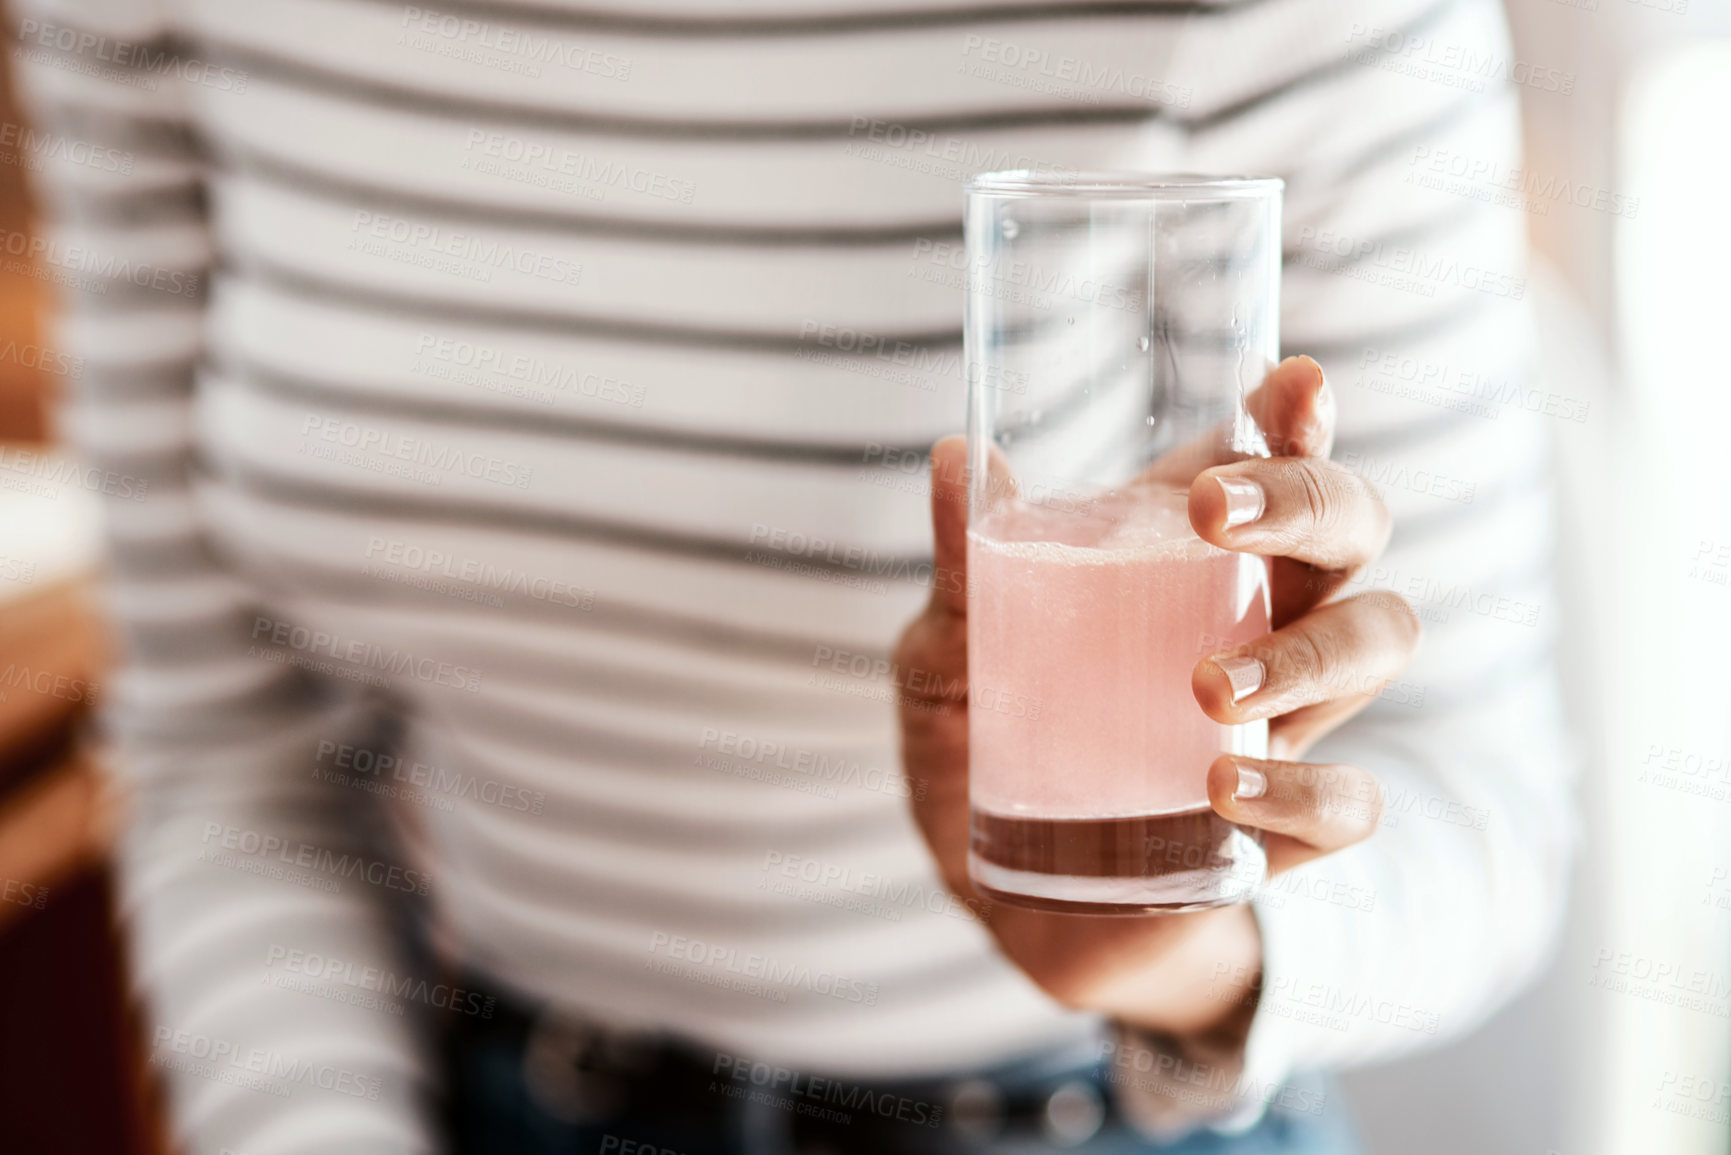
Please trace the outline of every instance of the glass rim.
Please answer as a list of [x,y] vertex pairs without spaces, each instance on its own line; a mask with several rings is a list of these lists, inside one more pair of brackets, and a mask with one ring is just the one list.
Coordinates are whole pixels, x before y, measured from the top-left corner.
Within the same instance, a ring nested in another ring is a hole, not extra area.
[[1279,177],[1119,171],[1052,173],[1021,169],[984,172],[969,176],[964,187],[967,195],[1002,197],[1076,197],[1124,199],[1196,199],[1253,198],[1281,192],[1285,181]]

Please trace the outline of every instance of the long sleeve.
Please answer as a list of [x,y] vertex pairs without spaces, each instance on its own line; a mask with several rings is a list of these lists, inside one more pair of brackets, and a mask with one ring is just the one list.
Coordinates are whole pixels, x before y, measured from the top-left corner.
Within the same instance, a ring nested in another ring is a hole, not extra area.
[[186,1152],[248,1151],[249,1155],[432,1150],[421,1102],[429,1073],[414,1027],[415,1009],[368,996],[364,975],[416,973],[392,946],[392,917],[418,897],[362,810],[366,794],[336,791],[317,775],[322,744],[363,739],[369,715],[358,695],[320,689],[296,667],[267,659],[259,643],[257,599],[208,548],[194,491],[193,384],[213,249],[203,212],[204,171],[189,123],[196,101],[245,83],[245,75],[203,62],[148,4],[70,4],[50,0],[13,5],[16,72],[31,118],[19,146],[49,215],[32,248],[38,274],[62,290],[61,344],[84,363],[62,415],[66,434],[87,463],[101,470],[110,562],[109,600],[123,664],[112,676],[105,721],[131,813],[120,856],[135,971],[145,999],[150,1060],[168,1091],[176,1140]]
[[[1467,1033],[1533,976],[1559,926],[1573,834],[1572,759],[1560,710],[1551,643],[1559,623],[1550,580],[1552,507],[1548,444],[1596,415],[1542,379],[1528,317],[1523,211],[1544,210],[1521,171],[1515,82],[1538,75],[1514,60],[1495,5],[1454,5],[1415,50],[1412,38],[1377,30],[1353,48],[1367,76],[1397,74],[1435,110],[1370,159],[1332,163],[1329,131],[1293,134],[1306,150],[1289,180],[1283,347],[1318,357],[1338,398],[1341,423],[1333,458],[1381,489],[1396,524],[1388,551],[1347,590],[1391,589],[1411,601],[1426,631],[1415,663],[1359,716],[1312,751],[1308,761],[1351,763],[1376,773],[1386,793],[1380,829],[1367,842],[1275,879],[1255,905],[1266,952],[1243,1084],[1247,1097],[1268,1101],[1293,1068],[1335,1068],[1389,1057]],[[1337,108],[1342,119],[1375,113]]]

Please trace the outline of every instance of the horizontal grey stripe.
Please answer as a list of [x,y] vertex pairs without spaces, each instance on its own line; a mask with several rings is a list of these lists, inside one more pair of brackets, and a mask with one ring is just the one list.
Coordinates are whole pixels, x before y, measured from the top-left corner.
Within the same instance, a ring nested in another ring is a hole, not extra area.
[[56,222],[120,228],[186,224],[203,221],[208,215],[208,200],[203,179],[178,186],[140,190],[122,187],[108,188],[75,187],[69,189],[56,203]]
[[[501,116],[525,126],[580,128],[598,133],[707,139],[788,139],[844,135],[851,129],[851,120],[782,121],[777,123],[678,121],[572,113],[501,101],[454,97],[332,70],[310,62],[208,37],[202,42],[211,59],[221,58],[237,68],[291,85],[318,88],[321,92],[344,94],[385,106],[438,112],[463,118]],[[1207,131],[1237,119],[1302,88],[1341,76],[1365,65],[1348,53],[1311,71],[1244,98],[1227,107],[1202,116],[1181,117],[1147,103],[973,113],[898,118],[897,123],[911,130],[950,131],[982,128],[1101,123],[1135,123],[1163,119],[1194,132]],[[1445,17],[1460,3],[1484,0],[1442,0],[1396,33],[1416,34]],[[1404,37],[1393,36],[1373,54],[1396,56]]]
[[[229,141],[219,167],[329,199],[365,199],[371,203],[383,202],[408,212],[432,212],[454,219],[538,228],[581,235],[599,233],[655,239],[678,238],[699,242],[732,243],[746,242],[772,246],[876,244],[890,241],[958,239],[962,233],[960,200],[955,215],[930,220],[829,228],[707,224],[654,221],[489,203],[389,187],[322,172],[266,156],[238,141]],[[1484,107],[1477,96],[1460,102],[1424,124],[1374,142],[1333,175],[1341,186],[1352,176]],[[1276,176],[1294,183],[1295,173],[1272,172]]]
[[[1487,103],[1480,94],[1473,94],[1448,107],[1441,113],[1416,125],[1405,126],[1392,135],[1379,139],[1362,152],[1327,170],[1328,189],[1344,189],[1355,179],[1398,153],[1417,144],[1425,143],[1474,115],[1494,109],[1499,103],[1519,101],[1512,89],[1499,90],[1498,99]],[[1314,190],[1301,173],[1281,174],[1287,182],[1287,199],[1291,199],[1295,192],[1310,194]]]
[[195,355],[170,361],[153,363],[140,361],[136,367],[87,360],[80,375],[72,380],[71,395],[87,401],[121,403],[152,400],[188,399],[191,395],[197,363]]
[[[56,286],[69,307],[82,313],[104,316],[169,307],[202,308],[208,300],[210,268],[205,266],[186,266],[162,271],[181,274],[185,278],[182,283],[190,285],[196,280],[195,291],[189,294],[154,288],[122,278],[104,277],[96,274],[74,273],[76,283]],[[150,268],[145,262],[135,262],[139,268]]]
[[[130,712],[122,719],[113,710],[99,711],[98,720],[105,728],[134,740],[148,739],[157,750],[167,753],[182,749],[194,757],[208,752],[211,745],[236,744],[251,747],[273,730],[302,724],[308,708],[335,701],[331,687],[293,666],[273,667],[273,677],[246,693],[222,699],[214,707],[165,714]],[[147,667],[134,673],[149,673]]]
[[1440,216],[1352,239],[1356,247],[1374,246],[1374,251],[1355,257],[1343,257],[1326,269],[1318,270],[1302,264],[1293,265],[1304,254],[1335,255],[1328,250],[1299,246],[1283,249],[1282,259],[1289,266],[1284,270],[1287,275],[1311,273],[1334,275],[1343,270],[1355,268],[1375,258],[1383,246],[1407,246],[1421,241],[1432,240],[1473,221],[1495,206],[1480,200],[1466,200]]
[[147,539],[109,537],[106,542],[109,563],[114,572],[129,578],[154,581],[193,577],[202,572],[218,570],[217,556],[210,552],[201,531],[193,529]]
[[1435,413],[1421,420],[1362,435],[1336,438],[1332,455],[1337,459],[1349,453],[1371,456],[1407,449],[1443,438],[1483,418],[1456,410],[1438,408]]
[[[239,387],[270,396],[297,401],[320,401],[348,411],[388,417],[405,417],[469,429],[485,429],[543,435],[563,433],[582,438],[655,449],[783,463],[797,463],[856,468],[867,462],[869,442],[845,445],[762,440],[707,435],[595,420],[564,412],[486,408],[424,397],[389,397],[370,394],[354,386],[315,380],[254,365],[212,360],[214,369]],[[929,444],[948,431],[938,429],[920,443]]]
[[222,662],[235,656],[237,639],[246,638],[255,619],[255,611],[225,608],[195,619],[178,619],[174,622],[161,624],[133,621],[124,626],[130,657],[153,672],[162,672]]
[[[477,302],[455,303],[355,285],[348,281],[283,268],[267,260],[253,257],[240,268],[219,264],[218,271],[255,277],[285,292],[314,298],[327,303],[347,303],[417,321],[449,321],[461,324],[483,323],[509,329],[553,334],[559,336],[586,335],[626,341],[759,351],[788,352],[805,347],[797,336],[765,331],[726,330],[695,326],[574,317],[568,313],[493,306]],[[956,348],[963,342],[959,316],[954,326],[928,332],[881,333],[884,341],[936,348]]]
[[953,217],[896,224],[830,228],[700,224],[587,215],[577,211],[540,210],[415,192],[339,177],[260,155],[238,143],[231,143],[225,171],[258,177],[261,181],[329,200],[362,201],[372,206],[382,204],[406,213],[436,213],[449,219],[503,226],[522,226],[572,234],[683,240],[695,243],[750,243],[773,247],[830,246],[872,246],[899,241],[960,239],[962,230],[960,193]]
[[[109,105],[78,103],[82,93],[71,92],[68,100],[43,109],[41,125],[68,137],[119,149],[141,156],[170,160],[198,160],[206,154],[201,140],[188,120],[118,111]],[[76,56],[49,49],[41,49],[71,61]]]
[[[322,509],[356,509],[376,516],[422,523],[442,522],[552,534],[669,554],[703,557],[746,565],[749,553],[779,553],[740,541],[694,537],[548,511],[505,507],[435,495],[423,500],[382,494],[365,494],[341,485],[326,485],[278,476],[249,465],[200,463],[205,475],[216,482],[230,484],[273,501]],[[809,568],[849,574],[858,573],[837,562],[786,553],[787,558]],[[902,574],[931,560],[923,557],[881,559],[894,576]],[[904,581],[900,575],[885,580]]]
[[[754,902],[750,889],[732,901],[710,891],[697,896],[671,887],[642,886],[632,874],[583,872],[567,866],[556,871],[512,848],[519,860],[509,872],[515,896],[558,910],[566,920],[634,925],[646,918],[717,937],[831,936],[858,926],[862,915],[853,909],[774,895],[766,902],[760,891]],[[742,851],[762,861],[765,839],[823,846],[825,854],[845,854],[841,838],[857,843],[862,824],[855,815],[851,820],[812,824],[796,834],[757,826],[735,830],[737,837],[723,842],[714,838],[723,825],[699,816],[692,822],[679,822],[669,813],[646,820],[590,803],[568,809],[569,814],[582,814],[586,821],[560,829],[562,835],[587,841],[602,833],[608,841],[630,841],[636,849],[653,850],[659,847],[705,850],[740,858]],[[883,813],[903,827],[907,818],[891,808]],[[874,824],[887,835],[890,822]],[[547,822],[545,811],[536,820]],[[503,777],[497,770],[483,773]]]
[[1203,132],[1240,118],[1297,91],[1322,83],[1367,66],[1361,57],[1365,55],[1392,58],[1399,55],[1412,37],[1417,37],[1448,17],[1463,3],[1487,3],[1491,0],[1441,0],[1402,27],[1387,29],[1385,40],[1364,54],[1343,53],[1339,60],[1331,62],[1268,90],[1248,96],[1206,115],[1180,120],[1181,124],[1195,132]]
[[[509,959],[515,968],[537,970],[552,966],[628,990],[644,990],[644,963],[650,959],[647,933],[641,951],[622,956],[614,950],[573,942],[563,937],[554,945],[546,937],[514,936],[505,944],[489,936],[471,939],[472,956],[464,963],[484,976],[493,960]],[[679,971],[701,976],[704,967],[675,962],[676,973],[653,980],[668,1004],[660,1009],[668,1025],[707,1016],[690,1014],[693,1007],[711,1012],[730,1003],[759,1023],[810,1020],[814,1004],[829,1014],[884,1015],[886,1003],[869,1007],[817,993],[792,990],[786,1003],[680,980]],[[939,1006],[956,993],[977,989],[985,982],[1003,983],[1006,977],[1002,962],[983,950],[880,976],[878,985],[915,998],[908,999],[910,1013],[919,1005]],[[514,923],[529,917],[535,926],[559,925],[544,906],[532,914],[511,914]],[[488,889],[509,888],[509,879],[480,879]],[[777,985],[765,979],[761,984],[770,988]],[[471,915],[470,927],[480,921]]]
[[1261,0],[1082,0],[1072,4],[1046,2],[1023,5],[988,2],[975,5],[963,2],[923,8],[841,11],[800,15],[757,15],[746,13],[720,18],[707,18],[682,11],[663,15],[594,7],[579,9],[556,8],[518,0],[478,3],[458,0],[440,4],[440,13],[469,14],[474,18],[500,18],[548,27],[562,26],[597,31],[645,32],[687,38],[719,38],[952,26],[989,22],[1036,21],[1141,15],[1154,17],[1230,15],[1268,2]]
[[[829,118],[809,121],[731,122],[674,121],[574,113],[503,101],[451,96],[355,75],[244,46],[214,43],[209,45],[210,57],[226,60],[232,67],[265,76],[286,86],[312,88],[385,107],[470,121],[500,119],[523,127],[579,130],[604,135],[704,140],[786,140],[842,137],[850,132],[852,120]],[[1158,107],[1145,102],[1123,107],[1101,105],[922,117],[897,117],[898,126],[933,131],[1141,122],[1171,118]]]
[[[743,629],[703,618],[630,605],[608,598],[598,600],[594,609],[585,613],[582,628],[599,633],[653,639],[720,654],[754,656],[808,662],[819,645],[829,645],[834,640],[795,633],[779,633],[763,628]],[[295,558],[272,556],[267,570],[258,569],[252,556],[224,552],[219,541],[213,547],[230,572],[243,575],[270,600],[271,594],[312,594],[328,602],[356,607],[383,604],[433,610],[451,608],[453,598],[406,584],[374,582],[335,567],[315,566]],[[503,607],[463,601],[458,603],[515,619],[571,624],[571,609],[539,600],[499,592]],[[888,650],[855,645],[851,650],[872,657],[887,656]],[[489,592],[484,585],[469,583],[478,592]]]
[[1345,355],[1361,355],[1366,348],[1387,349],[1419,344],[1472,322],[1495,303],[1495,299],[1486,294],[1474,293],[1436,316],[1409,323],[1396,328],[1365,332],[1349,341],[1324,341],[1286,334],[1282,335],[1282,356],[1308,355],[1320,361]]

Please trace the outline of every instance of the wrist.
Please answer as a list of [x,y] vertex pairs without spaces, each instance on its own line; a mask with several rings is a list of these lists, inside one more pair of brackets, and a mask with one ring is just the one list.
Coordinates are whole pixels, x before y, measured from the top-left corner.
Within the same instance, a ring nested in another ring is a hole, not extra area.
[[1262,964],[1262,939],[1252,906],[1240,904],[1184,916],[1191,921],[1180,941],[1160,958],[1151,974],[1101,1008],[1119,1022],[1136,1029],[1194,1041],[1210,1049],[1240,1050],[1247,1038],[1257,1003]]
[[1242,905],[1206,912],[1183,947],[1166,960],[1167,978],[1172,984],[1158,1004],[1131,1006],[1116,1014],[1108,1077],[1117,1101],[1133,1129],[1160,1142],[1175,1139],[1204,1124],[1231,1116],[1238,1108],[1246,1045],[1256,1009],[1261,971],[1261,934],[1251,906]]

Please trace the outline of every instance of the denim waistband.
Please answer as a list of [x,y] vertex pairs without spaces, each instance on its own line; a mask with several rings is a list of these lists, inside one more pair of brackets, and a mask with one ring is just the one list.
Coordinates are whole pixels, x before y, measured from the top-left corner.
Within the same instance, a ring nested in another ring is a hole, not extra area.
[[491,1018],[465,1018],[448,1036],[448,1118],[461,1155],[889,1155],[971,1155],[1077,1151],[1084,1155],[1340,1153],[1356,1149],[1342,1119],[1272,1114],[1248,1134],[1227,1137],[1204,1130],[1172,1143],[1155,1143],[1132,1130],[1115,1107],[1110,1066],[1097,1043],[1087,1042],[941,1078],[868,1079],[806,1071],[659,1033],[620,1030],[551,1009],[538,1011],[501,1001]]

